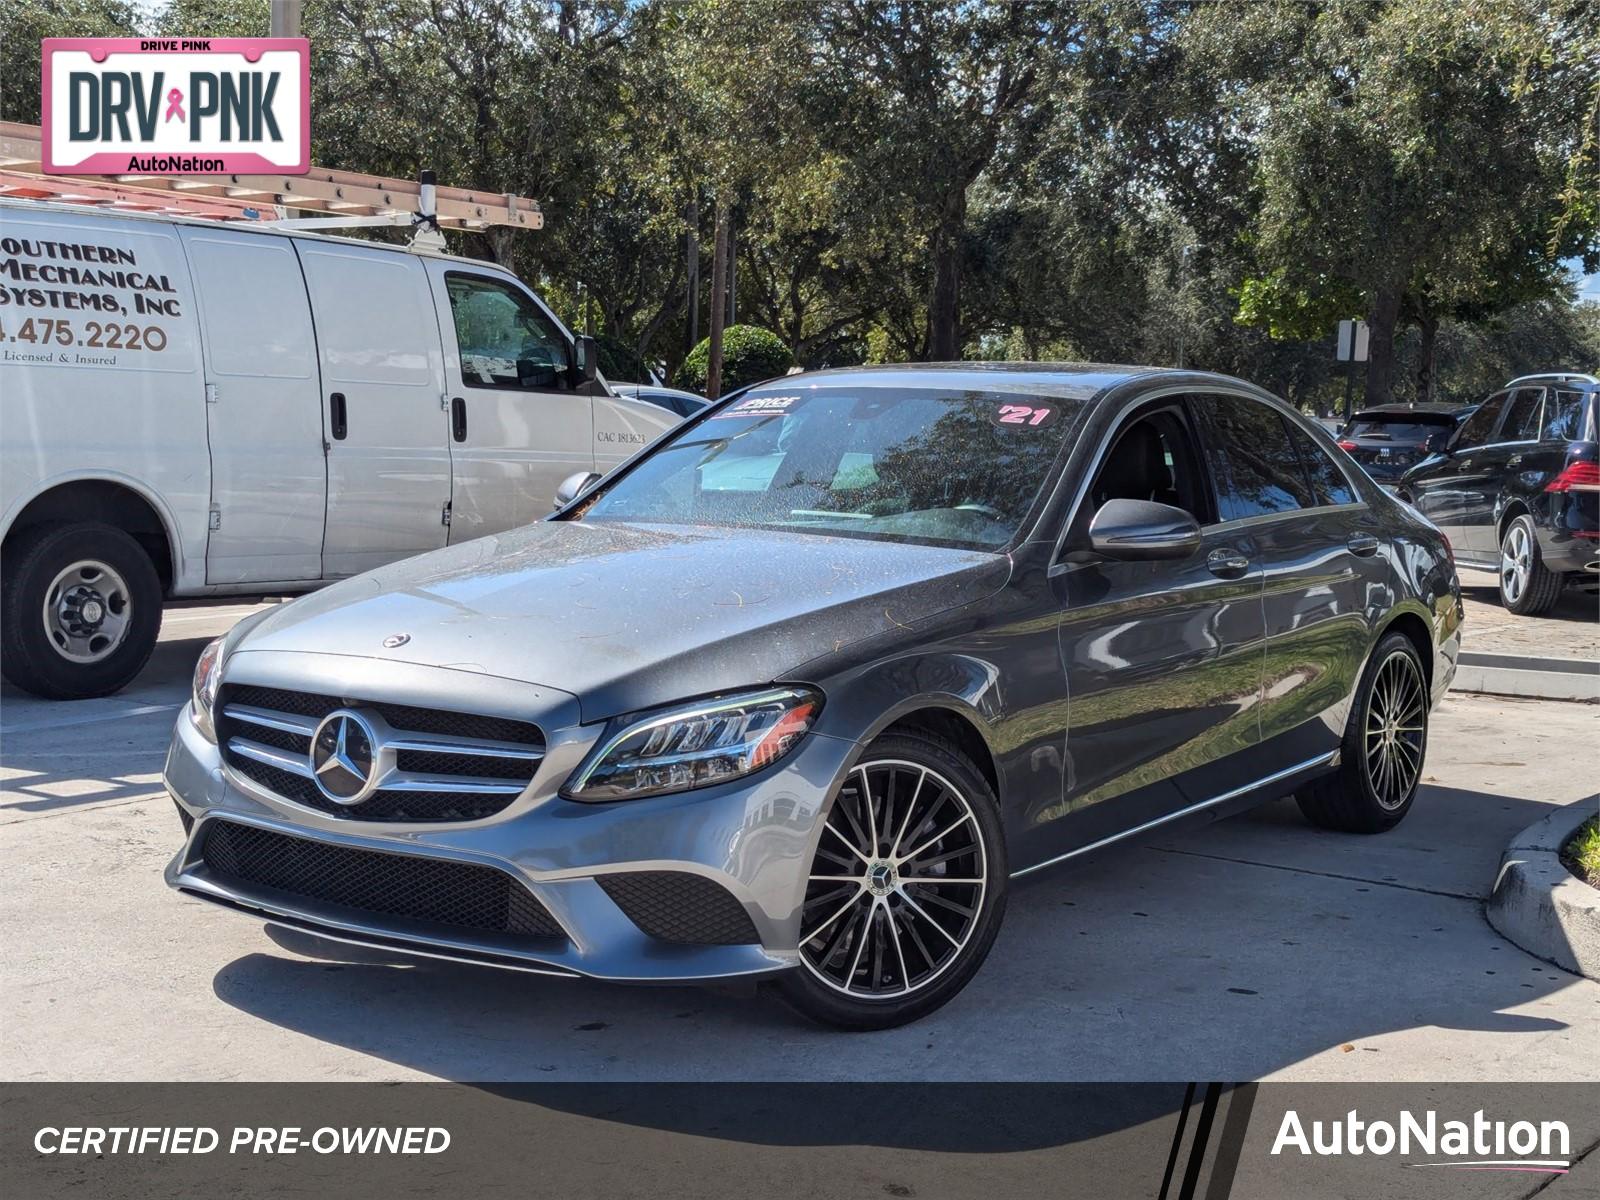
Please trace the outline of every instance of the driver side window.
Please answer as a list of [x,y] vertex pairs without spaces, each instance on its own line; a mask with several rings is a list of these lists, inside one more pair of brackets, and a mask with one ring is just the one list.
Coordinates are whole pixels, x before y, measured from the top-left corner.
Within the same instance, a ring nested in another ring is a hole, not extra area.
[[1089,490],[1088,512],[1081,518],[1085,523],[1110,499],[1129,499],[1158,502],[1185,510],[1203,523],[1207,520],[1205,490],[1192,437],[1180,409],[1168,408],[1137,417],[1117,435]]
[[456,335],[463,385],[484,388],[559,391],[571,390],[570,350],[559,330],[529,298],[509,283],[481,276],[452,272],[445,277]]

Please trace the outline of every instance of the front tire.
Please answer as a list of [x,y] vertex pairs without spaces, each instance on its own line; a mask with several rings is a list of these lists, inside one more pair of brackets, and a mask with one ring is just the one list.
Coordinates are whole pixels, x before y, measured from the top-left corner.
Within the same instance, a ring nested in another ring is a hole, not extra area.
[[158,574],[143,548],[128,533],[109,525],[85,522],[44,526],[23,532],[5,550],[3,587],[0,591],[0,673],[16,686],[46,699],[81,699],[113,694],[132,680],[146,664],[157,641],[161,620],[162,591]]
[[1403,633],[1393,632],[1382,638],[1363,672],[1355,694],[1342,744],[1338,770],[1303,786],[1295,795],[1301,811],[1312,824],[1335,831],[1372,834],[1391,830],[1408,814],[1420,782],[1426,751],[1429,715],[1429,695],[1423,664],[1414,644]]
[[966,986],[986,958],[1004,915],[1008,871],[997,799],[983,775],[955,745],[921,731],[885,735],[870,745],[834,797],[812,860],[801,920],[800,966],[778,981],[779,994],[797,1011],[822,1023],[849,1030],[887,1029],[914,1021],[944,1005]]
[[1544,566],[1533,521],[1527,514],[1515,518],[1507,527],[1501,543],[1501,559],[1499,573],[1499,589],[1503,606],[1509,611],[1518,615],[1537,615],[1550,611],[1562,589],[1562,577]]

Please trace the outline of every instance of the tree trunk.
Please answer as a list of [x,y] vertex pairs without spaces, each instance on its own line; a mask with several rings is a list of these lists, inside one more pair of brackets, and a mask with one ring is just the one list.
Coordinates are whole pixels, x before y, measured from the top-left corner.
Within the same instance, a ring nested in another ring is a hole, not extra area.
[[1397,285],[1384,284],[1376,294],[1368,319],[1369,331],[1368,357],[1364,403],[1368,406],[1390,403],[1392,399],[1395,368],[1395,345],[1402,299],[1402,289]]
[[1435,397],[1437,372],[1436,368],[1437,338],[1439,319],[1430,312],[1419,319],[1420,341],[1419,364],[1417,382],[1417,402],[1425,404],[1432,403]]
[[960,268],[961,238],[965,223],[967,202],[965,187],[958,184],[947,199],[930,245],[933,274],[927,317],[926,352],[929,361],[956,361],[961,357],[960,320]]
[[687,222],[688,228],[686,254],[687,283],[688,351],[692,351],[699,341],[700,266],[699,229],[699,185],[696,184],[689,203]]
[[725,200],[719,195],[716,203],[713,262],[711,283],[709,348],[706,397],[714,401],[719,397],[722,383],[723,336],[726,314],[727,255],[728,245],[728,209]]

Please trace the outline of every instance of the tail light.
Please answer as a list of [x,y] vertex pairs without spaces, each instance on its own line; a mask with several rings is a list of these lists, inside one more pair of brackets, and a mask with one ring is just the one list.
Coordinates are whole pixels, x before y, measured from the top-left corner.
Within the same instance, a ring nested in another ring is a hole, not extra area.
[[1453,569],[1455,568],[1456,564],[1453,550],[1453,546],[1448,536],[1441,531],[1440,534]]
[[1355,441],[1348,439],[1340,439],[1337,443],[1339,447],[1347,452],[1355,451],[1359,446]]
[[1576,491],[1600,491],[1600,463],[1578,460],[1569,463],[1557,477],[1547,484],[1544,490],[1548,493],[1562,493]]

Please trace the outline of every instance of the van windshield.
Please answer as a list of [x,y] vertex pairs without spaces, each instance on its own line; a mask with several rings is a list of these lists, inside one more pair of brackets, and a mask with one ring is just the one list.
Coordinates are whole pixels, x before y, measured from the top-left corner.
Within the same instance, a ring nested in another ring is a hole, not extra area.
[[670,437],[598,498],[581,519],[773,528],[979,548],[999,548],[1012,540],[1047,476],[1082,406],[1081,400],[981,391],[810,386],[785,388],[774,383],[751,392],[709,418]]

